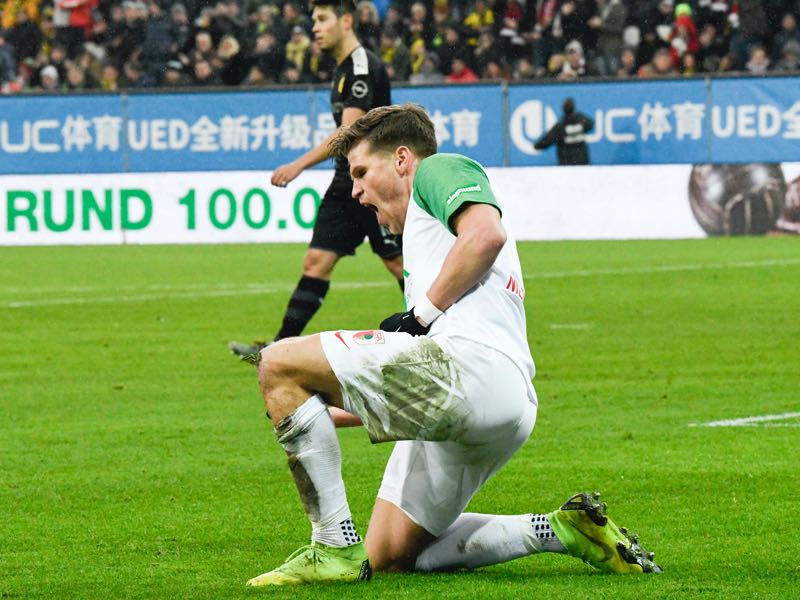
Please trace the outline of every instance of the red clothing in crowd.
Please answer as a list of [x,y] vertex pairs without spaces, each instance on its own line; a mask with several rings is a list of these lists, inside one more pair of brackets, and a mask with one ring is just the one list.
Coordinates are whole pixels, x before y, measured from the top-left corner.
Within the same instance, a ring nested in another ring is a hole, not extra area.
[[56,4],[57,8],[68,13],[68,22],[66,25],[70,27],[80,28],[84,30],[84,34],[87,38],[91,37],[93,24],[92,12],[98,6],[98,0],[58,0]]

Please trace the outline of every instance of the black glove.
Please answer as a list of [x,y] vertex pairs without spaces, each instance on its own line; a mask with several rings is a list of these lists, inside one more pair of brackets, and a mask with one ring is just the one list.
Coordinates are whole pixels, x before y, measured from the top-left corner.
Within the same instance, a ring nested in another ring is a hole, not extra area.
[[380,330],[391,332],[405,332],[413,336],[425,335],[430,331],[430,326],[424,328],[416,318],[412,309],[405,312],[393,314],[382,321],[380,325]]

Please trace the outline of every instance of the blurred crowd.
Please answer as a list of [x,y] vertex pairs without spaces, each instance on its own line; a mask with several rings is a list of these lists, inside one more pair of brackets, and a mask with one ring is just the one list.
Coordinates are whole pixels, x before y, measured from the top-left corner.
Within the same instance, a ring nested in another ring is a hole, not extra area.
[[[357,33],[363,44],[381,56],[393,81],[415,84],[488,80],[574,80],[586,77],[640,78],[688,76],[716,72],[746,72],[757,74],[800,70],[800,0],[695,0],[683,3],[664,0],[364,0],[358,3]],[[11,93],[39,90],[110,90],[157,87],[258,86],[277,84],[311,84],[329,81],[334,65],[332,57],[321,52],[313,38],[308,5],[291,0],[0,0],[0,92]]]

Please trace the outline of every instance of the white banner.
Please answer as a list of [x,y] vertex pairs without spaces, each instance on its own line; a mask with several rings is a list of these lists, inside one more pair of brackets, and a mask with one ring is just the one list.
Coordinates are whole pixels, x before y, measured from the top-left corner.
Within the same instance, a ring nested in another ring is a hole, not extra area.
[[[331,170],[306,171],[286,189],[271,187],[268,172],[214,172],[143,174],[0,176],[0,245],[207,243],[252,243],[307,242],[310,238],[317,207],[333,175]],[[705,236],[690,207],[688,187],[692,165],[656,165],[652,166],[495,168],[486,170],[504,209],[506,225],[518,240],[692,238]],[[787,183],[800,175],[800,163],[784,163],[782,167]]]

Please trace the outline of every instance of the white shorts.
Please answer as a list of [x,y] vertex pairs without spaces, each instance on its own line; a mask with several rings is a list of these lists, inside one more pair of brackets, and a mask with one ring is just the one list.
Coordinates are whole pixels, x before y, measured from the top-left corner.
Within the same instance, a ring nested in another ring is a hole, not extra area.
[[517,366],[504,354],[470,340],[439,335],[414,337],[404,333],[376,331],[337,331],[321,333],[322,348],[341,386],[345,410],[360,417],[373,443],[398,440],[389,461],[378,496],[400,508],[416,523],[437,537],[460,515],[474,494],[527,440],[535,424],[536,404],[529,399],[530,384]]

